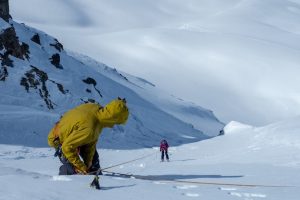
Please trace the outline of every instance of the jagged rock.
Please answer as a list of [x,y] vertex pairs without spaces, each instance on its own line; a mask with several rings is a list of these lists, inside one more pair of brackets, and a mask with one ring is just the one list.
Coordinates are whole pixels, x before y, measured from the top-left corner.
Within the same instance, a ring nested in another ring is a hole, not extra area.
[[27,78],[23,77],[22,76],[20,83],[21,86],[24,86],[26,91],[29,92],[29,87],[30,87],[28,82],[29,82]]
[[8,75],[8,71],[7,67],[14,67],[13,62],[9,57],[9,52],[6,52],[3,54],[0,53],[1,66],[0,71],[0,81],[5,81],[9,74]]
[[59,90],[62,94],[66,94],[68,91],[67,89],[65,92],[63,85],[58,83],[57,82],[57,86]]
[[[100,96],[101,97],[103,97],[100,91],[95,87],[97,84],[97,82],[95,81],[96,80],[90,77],[89,77],[86,79],[82,80],[83,82],[90,85],[90,84],[94,86],[94,88]],[[88,92],[88,90],[91,92],[88,88],[86,91]]]
[[8,76],[8,72],[6,67],[4,66],[3,65],[0,69],[0,81],[5,81]]
[[49,81],[50,81],[55,84],[57,85],[59,91],[63,94],[67,94],[69,91],[70,90],[65,90],[63,85],[54,81],[49,79]]
[[38,90],[40,96],[45,102],[49,110],[50,109],[54,109],[54,104],[51,100],[50,97],[49,92],[46,86],[46,82],[48,79],[48,74],[43,71],[38,69],[37,67],[31,66],[32,69],[25,73],[25,77],[22,77],[20,83],[20,85],[24,86],[27,92],[29,92],[29,89],[32,88],[36,90]]
[[95,103],[97,102],[93,99],[90,99],[90,98],[86,100],[85,100],[81,98],[81,101],[85,103]]
[[60,56],[57,52],[56,54],[53,54],[51,58],[48,60],[50,60],[52,65],[53,65],[57,68],[59,69],[63,69],[63,67],[60,63]]
[[0,34],[0,42],[1,46],[5,48],[7,53],[17,58],[25,60],[24,59],[24,55],[27,59],[29,56],[28,57],[29,52],[29,46],[23,42],[21,47],[18,37],[17,38],[16,33],[14,27],[10,27],[6,29]]
[[29,58],[29,53],[30,55],[29,49],[29,45],[23,42],[22,41],[21,49],[21,53],[25,56],[28,61]]
[[10,53],[10,52],[7,51],[3,54],[0,53],[0,60],[2,60],[1,63],[2,66],[14,67],[13,62],[9,57]]
[[83,82],[87,84],[91,84],[95,86],[97,85],[97,81],[96,83],[95,79],[89,77],[86,79],[82,80]]
[[4,19],[4,20],[8,22],[11,17],[9,13],[9,1],[7,0],[0,0],[0,17]]
[[50,44],[50,46],[52,46],[58,50],[60,53],[63,49],[64,51],[63,46],[57,39],[55,39],[55,43],[54,44]]
[[31,39],[32,41],[40,45],[41,45],[40,37],[38,33],[36,33]]
[[104,65],[104,70],[110,71],[116,74],[117,74],[125,80],[128,81],[130,81],[126,78],[128,77],[126,77],[122,74],[118,72],[116,68],[111,69],[111,68],[106,65]]

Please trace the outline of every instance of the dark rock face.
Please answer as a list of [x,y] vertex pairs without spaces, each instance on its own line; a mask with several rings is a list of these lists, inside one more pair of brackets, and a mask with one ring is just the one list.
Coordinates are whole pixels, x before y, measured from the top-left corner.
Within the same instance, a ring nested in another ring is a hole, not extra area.
[[60,63],[60,56],[57,52],[55,55],[54,53],[50,59],[49,59],[52,65],[53,65],[57,68],[59,69],[63,69],[63,67]]
[[20,85],[24,86],[25,90],[29,93],[31,88],[32,89],[37,90],[40,96],[44,101],[48,108],[49,109],[54,109],[55,104],[53,102],[50,98],[50,94],[47,87],[47,81],[56,85],[59,91],[63,94],[67,94],[69,91],[64,89],[63,85],[54,81],[49,79],[47,73],[31,65],[32,70],[27,71],[21,79],[20,84]]
[[6,67],[4,66],[3,65],[0,69],[0,81],[5,81],[8,76],[8,72]]
[[29,55],[30,53],[29,49],[29,45],[23,42],[22,41],[21,47],[21,51],[23,55],[24,55],[27,60],[29,59]]
[[0,57],[1,64],[0,69],[0,81],[5,81],[9,74],[8,71],[8,67],[14,67],[13,62],[10,58],[9,56],[12,56],[24,60],[24,58],[29,59],[29,54],[30,54],[29,50],[29,46],[25,43],[20,43],[15,31],[14,27],[10,27],[6,29],[0,34],[0,52],[1,50]]
[[[55,96],[59,93],[65,95],[69,93],[69,90],[65,89],[63,85],[51,79],[45,71],[41,70],[42,68],[37,67],[30,64],[30,56],[36,56],[30,54],[30,46],[23,42],[21,42],[17,36],[15,28],[11,25],[7,28],[1,30],[0,35],[0,81],[7,81],[9,77],[10,73],[10,68],[16,67],[16,64],[19,63],[15,58],[22,59],[22,63],[28,67],[27,71],[23,75],[19,76],[19,84],[27,91],[28,95],[38,95],[37,99],[41,98],[45,102],[41,106],[50,109],[48,110],[54,109],[58,106],[54,102],[51,96]],[[53,46],[57,51],[57,53],[54,53],[49,59],[52,65],[59,69],[63,69],[61,62],[61,56],[59,52],[63,52],[63,45],[55,39],[53,40],[55,41],[47,45]],[[87,86],[85,91],[88,93],[98,93],[101,98],[103,96],[96,87],[97,83],[96,80],[90,77],[85,78],[87,79],[82,80]],[[35,43],[41,46],[41,50],[45,50],[41,41],[42,37],[38,33],[34,33],[30,39]],[[96,101],[91,98],[86,99],[81,99],[85,103],[91,102],[95,103]],[[57,91],[54,86],[53,88],[53,83],[57,87]],[[60,72],[63,73],[63,70]],[[1,6],[1,0],[0,1]]]
[[31,39],[32,41],[40,45],[41,45],[40,38],[39,34],[35,34]]
[[9,57],[9,52],[6,52],[3,54],[0,53],[1,66],[4,67],[14,67],[13,62]]
[[4,20],[8,22],[11,17],[10,18],[9,9],[9,1],[7,0],[0,0],[0,17],[4,19]]
[[63,49],[64,51],[63,46],[57,39],[55,39],[55,43],[54,44],[50,44],[50,46],[52,46],[58,50],[60,53]]
[[[90,77],[87,78],[83,80],[82,81],[87,84],[89,85],[93,85],[94,88],[101,98],[102,97],[103,97],[101,93],[96,87],[97,83],[96,80]],[[86,88],[86,92],[91,93],[91,90],[87,89]]]
[[95,103],[97,102],[93,99],[90,99],[90,98],[86,100],[85,100],[81,98],[81,101],[85,103]]
[[63,94],[65,94],[69,93],[69,90],[65,90],[63,85],[54,81],[49,79],[49,81],[57,85],[58,90]]
[[96,86],[97,82],[92,78],[88,77],[87,79],[82,80],[83,82],[87,84],[91,84],[95,86]]
[[[5,81],[9,76],[9,68],[15,66],[11,57],[15,57],[24,60],[26,59],[29,60],[30,51],[29,50],[29,45],[23,42],[20,42],[15,30],[13,26],[11,26],[0,33],[0,81]],[[31,65],[31,69],[28,70],[20,80],[20,85],[24,87],[27,92],[29,93],[33,91],[38,93],[39,95],[44,101],[48,109],[54,109],[55,104],[53,102],[50,98],[50,94],[47,87],[47,84],[55,84],[58,90],[63,94],[67,94],[69,91],[64,89],[63,85],[49,79],[47,73],[41,70],[36,67]],[[60,54],[54,54],[50,59],[52,64],[59,69],[64,69],[60,63]],[[41,45],[40,35],[37,33],[30,39],[34,42]],[[55,44],[53,44],[58,50],[62,50],[63,48],[61,44],[56,40]],[[1,10],[2,1],[0,0],[0,8]]]
[[50,98],[49,92],[46,86],[46,82],[48,79],[48,75],[43,71],[38,69],[37,67],[31,66],[32,69],[26,72],[24,76],[24,77],[21,78],[20,85],[24,86],[27,92],[29,92],[29,89],[32,88],[36,90],[38,90],[40,96],[45,102],[49,110],[50,109],[54,109],[54,105]]
[[25,60],[24,59],[24,55],[28,60],[29,56],[29,46],[23,42],[21,46],[18,38],[16,35],[15,29],[12,27],[8,27],[10,28],[5,29],[1,35],[0,33],[0,45],[2,49],[5,48],[7,54],[9,54],[17,58]]

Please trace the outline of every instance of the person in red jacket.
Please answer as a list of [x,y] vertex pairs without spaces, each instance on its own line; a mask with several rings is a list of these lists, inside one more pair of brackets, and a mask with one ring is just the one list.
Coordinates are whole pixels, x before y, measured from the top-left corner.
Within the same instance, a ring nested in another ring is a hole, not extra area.
[[169,146],[166,140],[164,139],[163,139],[160,144],[161,158],[162,163],[164,160],[164,155],[166,155],[167,162],[168,160],[169,162],[168,150]]

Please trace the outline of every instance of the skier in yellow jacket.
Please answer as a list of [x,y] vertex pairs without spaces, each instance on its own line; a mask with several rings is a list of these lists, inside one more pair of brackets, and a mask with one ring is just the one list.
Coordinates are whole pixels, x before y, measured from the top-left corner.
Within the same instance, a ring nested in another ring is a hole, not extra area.
[[56,153],[63,164],[60,168],[59,175],[86,174],[100,167],[98,154],[96,150],[96,145],[102,129],[107,127],[111,128],[116,124],[125,124],[129,114],[125,99],[118,99],[112,101],[104,107],[93,103],[83,104],[65,113],[58,123],[52,128],[48,136],[48,144],[56,149]]

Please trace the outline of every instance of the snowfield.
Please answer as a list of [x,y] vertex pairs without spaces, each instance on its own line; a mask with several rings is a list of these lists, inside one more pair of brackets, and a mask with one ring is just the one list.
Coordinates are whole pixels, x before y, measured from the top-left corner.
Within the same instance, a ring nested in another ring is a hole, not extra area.
[[265,199],[280,200],[284,199],[291,200],[298,200],[300,193],[300,171],[300,138],[298,132],[300,131],[299,118],[274,124],[264,127],[251,127],[235,122],[229,123],[225,128],[225,135],[195,143],[170,148],[170,162],[160,162],[159,148],[131,150],[121,150],[99,149],[102,169],[144,156],[145,158],[132,162],[107,169],[107,171],[128,174],[134,176],[107,176],[100,176],[101,191],[88,187],[94,176],[57,176],[60,164],[57,158],[53,158],[54,150],[47,148],[33,148],[17,146],[0,145],[0,199],[6,200],[37,199],[49,200],[64,199],[122,199],[126,200],[145,199],[193,199],[256,200]]
[[70,49],[88,55],[101,62],[133,75],[144,78],[172,94],[213,110],[220,120],[226,123],[235,120],[254,125],[261,126],[291,117],[299,116],[300,110],[299,84],[300,62],[299,52],[300,46],[300,0],[294,0],[178,0],[162,0],[158,1],[146,0],[64,0],[12,0],[11,5],[11,11],[14,19],[40,29],[56,37]]

